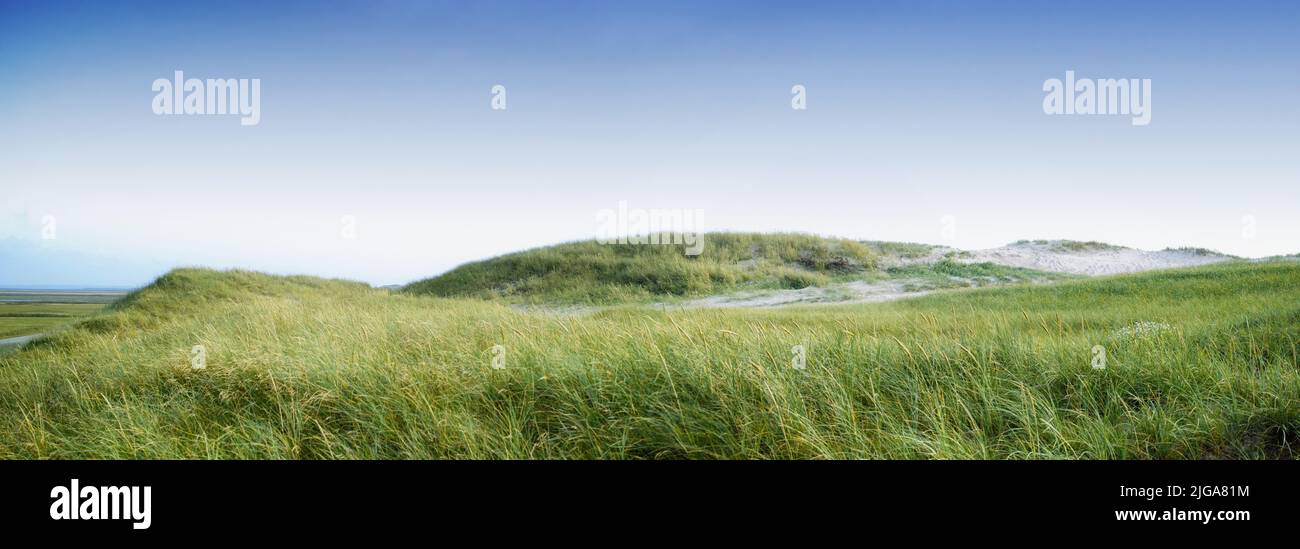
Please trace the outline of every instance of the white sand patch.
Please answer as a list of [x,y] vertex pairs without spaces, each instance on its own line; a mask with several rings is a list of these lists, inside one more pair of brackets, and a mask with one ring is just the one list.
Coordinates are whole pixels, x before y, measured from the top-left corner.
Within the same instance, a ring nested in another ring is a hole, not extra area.
[[1087,275],[1103,275],[1172,268],[1189,267],[1216,263],[1233,259],[1229,256],[1185,250],[1172,250],[1150,251],[1119,247],[1106,247],[1077,250],[1068,248],[1062,241],[1038,241],[1012,244],[998,248],[966,252],[953,259],[967,263],[991,262],[996,264],[1063,273]]

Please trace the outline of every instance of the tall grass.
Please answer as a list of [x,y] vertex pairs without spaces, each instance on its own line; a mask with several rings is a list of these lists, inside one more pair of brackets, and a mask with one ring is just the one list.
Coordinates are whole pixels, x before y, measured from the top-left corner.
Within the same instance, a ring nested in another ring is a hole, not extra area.
[[649,301],[656,298],[713,294],[744,286],[762,288],[800,288],[828,283],[837,276],[874,269],[877,255],[860,242],[801,234],[711,233],[703,235],[703,252],[697,256],[686,256],[683,245],[603,245],[591,240],[524,251],[464,265],[440,276],[414,283],[404,288],[407,293],[448,297],[504,298],[512,301],[533,302],[604,303]]
[[[177,270],[80,326],[0,360],[0,458],[1294,458],[1300,425],[1300,383],[1296,346],[1300,336],[1300,265],[1239,263],[1031,287],[959,291],[886,304],[764,310],[659,310],[628,306],[571,316],[524,312],[493,302],[394,294],[352,283],[239,272]],[[190,350],[196,344],[207,348],[206,370],[191,369]],[[806,370],[790,365],[793,345],[806,346]],[[491,347],[505,347],[505,369],[491,368]],[[1106,369],[1092,369],[1094,345],[1106,348]],[[1157,329],[1125,330],[1140,322]]]

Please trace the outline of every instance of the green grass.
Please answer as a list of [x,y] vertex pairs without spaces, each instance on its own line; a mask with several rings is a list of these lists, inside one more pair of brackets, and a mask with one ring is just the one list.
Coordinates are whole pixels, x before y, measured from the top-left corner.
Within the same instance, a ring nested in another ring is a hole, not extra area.
[[893,256],[911,259],[925,257],[933,250],[934,246],[926,244],[901,242],[875,241],[867,241],[863,243],[879,255],[886,256]]
[[520,252],[463,265],[443,275],[410,284],[401,291],[409,294],[497,299],[523,303],[577,303],[598,304],[647,302],[666,298],[710,295],[740,289],[800,288],[828,283],[875,269],[877,256],[866,246],[856,241],[797,234],[706,233],[702,253],[697,257],[686,256],[682,245],[605,245],[592,241],[575,242]]
[[102,303],[57,303],[0,303],[0,339],[47,332],[70,323],[76,319],[94,314],[104,307]]
[[1051,245],[1052,251],[1065,252],[1106,251],[1122,250],[1124,247],[1096,241],[1050,240],[1019,240],[1013,244],[1020,245],[1032,244],[1039,245]]
[[[90,320],[0,360],[0,458],[1294,458],[1300,439],[1300,377],[1296,348],[1300,335],[1300,266],[1292,262],[1242,263],[1033,286],[955,291],[885,304],[753,310],[694,309],[674,312],[627,305],[567,316],[519,311],[498,302],[398,294],[353,283],[237,272],[177,270]],[[807,369],[791,368],[791,346],[807,348]],[[206,370],[191,369],[191,347],[206,347]],[[492,346],[506,347],[505,369],[491,369]],[[1106,348],[1107,368],[1091,368],[1095,344]]]
[[[697,257],[685,256],[681,246],[639,245],[604,245],[591,241],[569,243],[520,252],[464,265],[440,276],[410,284],[400,290],[406,294],[478,298],[518,304],[578,304],[593,305],[675,303],[687,298],[739,292],[749,293],[832,285],[857,280],[876,282],[902,278],[909,288],[921,290],[1060,280],[1068,277],[1053,273],[989,264],[966,264],[946,258],[933,265],[880,268],[881,259],[917,259],[929,255],[933,247],[924,244],[845,240],[798,234],[774,234],[713,233],[705,235],[704,253]],[[966,252],[949,252],[952,257],[961,257]]]
[[996,264],[988,262],[976,263],[964,263],[945,258],[933,264],[894,267],[887,270],[889,277],[904,279],[918,290],[924,290],[986,286],[1007,284],[1051,282],[1079,278],[1078,276]]

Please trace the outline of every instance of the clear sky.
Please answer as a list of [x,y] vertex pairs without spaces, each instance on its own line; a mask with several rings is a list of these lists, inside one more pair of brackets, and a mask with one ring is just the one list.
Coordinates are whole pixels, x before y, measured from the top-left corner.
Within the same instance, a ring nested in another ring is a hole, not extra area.
[[[1190,245],[1251,257],[1300,251],[1300,5],[1295,2],[613,2],[69,2],[0,0],[0,284],[138,285],[174,266],[237,267],[397,284],[433,275],[464,262],[535,246],[597,236],[597,211],[615,207],[699,209],[708,230],[789,231],[985,248],[1023,239],[1097,240],[1150,249]],[[150,83],[179,70],[194,78],[260,78],[261,124],[243,127],[236,116],[156,116]],[[1071,70],[1082,78],[1151,78],[1152,123],[1134,127],[1127,116],[1049,116],[1043,112],[1043,82]],[[491,109],[492,86],[506,86],[507,110]],[[791,109],[791,86],[807,89],[807,110]],[[356,239],[343,238],[342,217],[353,216]],[[953,239],[944,240],[942,217],[955,219]],[[1243,217],[1254,216],[1252,239],[1243,230]],[[56,238],[42,238],[51,218]]]

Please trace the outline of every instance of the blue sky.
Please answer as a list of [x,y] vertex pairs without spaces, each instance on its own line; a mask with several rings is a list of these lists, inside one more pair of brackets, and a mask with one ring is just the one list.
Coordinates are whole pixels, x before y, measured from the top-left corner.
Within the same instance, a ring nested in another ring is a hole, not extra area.
[[[1290,2],[811,2],[305,2],[301,3],[0,2],[0,284],[139,285],[175,265],[234,267],[400,283],[436,274],[461,263],[523,248],[597,236],[596,212],[626,200],[632,207],[699,209],[709,230],[801,231],[849,237],[992,247],[1019,239],[1070,238],[1153,248],[1193,244],[1249,257],[1300,252],[1300,101],[1300,6]],[[1152,124],[1136,128],[1123,116],[1048,116],[1042,112],[1043,82],[1069,71],[1091,78],[1150,78],[1153,83]],[[150,85],[177,69],[194,78],[261,78],[261,124],[242,127],[234,116],[155,116]],[[808,110],[790,109],[790,88],[797,83],[808,89]],[[508,89],[508,109],[492,111],[490,88],[499,83]],[[340,238],[341,217],[355,218],[356,239]],[[941,217],[956,219],[955,239],[943,240]],[[57,221],[57,238],[41,238],[46,215]],[[1244,216],[1255,219],[1254,238],[1243,237]]]

